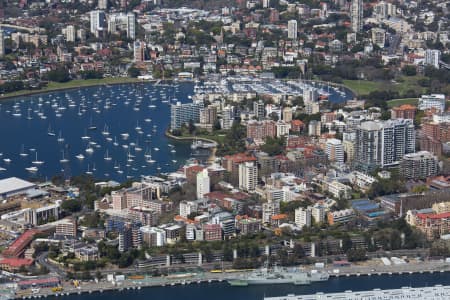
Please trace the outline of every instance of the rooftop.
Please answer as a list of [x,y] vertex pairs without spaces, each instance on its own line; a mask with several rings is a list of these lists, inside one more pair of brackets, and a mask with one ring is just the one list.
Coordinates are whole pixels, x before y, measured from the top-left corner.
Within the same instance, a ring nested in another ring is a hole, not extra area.
[[20,179],[16,177],[11,177],[4,179],[0,180],[0,195],[9,193],[20,190],[30,189],[35,187],[37,186],[33,183]]

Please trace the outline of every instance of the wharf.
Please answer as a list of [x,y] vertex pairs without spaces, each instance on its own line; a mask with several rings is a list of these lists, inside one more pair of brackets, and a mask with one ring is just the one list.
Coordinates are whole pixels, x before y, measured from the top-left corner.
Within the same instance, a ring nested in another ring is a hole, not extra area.
[[404,299],[413,300],[417,299],[428,300],[446,300],[450,299],[450,286],[437,285],[433,287],[427,287],[417,288],[405,287],[398,289],[383,290],[377,289],[370,291],[347,291],[339,293],[318,293],[310,295],[291,295],[276,297],[264,297],[264,300],[325,300],[329,299],[362,300],[377,300]]

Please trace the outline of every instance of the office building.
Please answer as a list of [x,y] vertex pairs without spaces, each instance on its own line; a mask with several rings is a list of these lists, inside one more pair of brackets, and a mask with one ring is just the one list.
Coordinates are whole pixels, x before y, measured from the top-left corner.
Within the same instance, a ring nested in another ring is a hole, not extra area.
[[419,151],[421,152],[406,154],[400,162],[400,172],[404,178],[416,180],[421,179],[425,179],[430,176],[436,176],[439,171],[439,161],[436,156],[431,153],[427,151]]
[[204,198],[204,195],[210,192],[210,178],[208,173],[208,169],[204,168],[201,172],[197,173],[197,198],[200,199]]
[[368,121],[361,123],[356,130],[355,153],[355,161],[362,170],[372,170],[377,167],[385,167],[398,164],[405,154],[412,153],[415,151],[415,131],[413,121],[408,119],[397,119],[382,122]]
[[360,32],[362,30],[363,12],[363,0],[352,0],[350,9],[351,9],[350,13],[351,19],[351,23],[352,31],[356,33]]
[[425,52],[425,59],[424,61],[425,65],[433,66],[434,68],[439,69],[439,62],[441,58],[441,51],[439,50],[427,49]]
[[325,151],[328,157],[329,161],[339,163],[343,163],[344,161],[344,148],[342,143],[341,140],[337,139],[328,139],[326,143],[326,146]]
[[24,212],[24,216],[25,222],[34,226],[42,225],[47,223],[51,221],[55,221],[59,219],[60,215],[60,202],[57,203],[37,208],[27,208]]
[[445,105],[446,101],[445,96],[444,94],[431,94],[429,95],[422,95],[419,99],[418,109],[421,110],[435,109],[437,112],[441,112],[445,111]]
[[311,227],[311,222],[312,212],[310,208],[304,208],[300,207],[296,209],[295,210],[295,223],[298,227],[302,228],[306,226],[307,227]]
[[195,123],[198,123],[200,119],[200,111],[204,106],[203,101],[197,102],[181,104],[181,102],[177,102],[177,104],[171,104],[171,129],[180,129],[183,124],[187,124],[191,121]]
[[243,189],[245,191],[254,191],[257,185],[258,175],[258,170],[256,164],[252,162],[244,162],[246,163],[241,163],[239,166],[239,188]]
[[297,35],[298,31],[297,22],[296,20],[291,20],[289,21],[288,22],[288,38],[291,39],[297,39]]

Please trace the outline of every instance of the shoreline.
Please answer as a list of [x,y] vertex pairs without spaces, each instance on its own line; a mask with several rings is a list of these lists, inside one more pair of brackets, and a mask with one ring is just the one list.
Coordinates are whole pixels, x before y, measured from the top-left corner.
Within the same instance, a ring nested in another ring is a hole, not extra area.
[[208,157],[208,162],[213,162],[216,160],[216,156],[217,148],[219,145],[219,143],[218,142],[208,138],[192,136],[193,137],[181,137],[175,136],[170,133],[168,129],[164,133],[167,138],[179,141],[192,141],[196,139],[198,140],[202,140],[208,142],[217,144],[216,145],[216,146],[212,148],[210,148],[211,152],[209,158]]
[[[14,95],[10,93],[4,95],[0,95],[0,101],[12,99],[12,98],[25,97],[36,95],[49,93],[57,91],[66,91],[73,90],[86,87],[87,88],[99,86],[116,85],[124,84],[145,83],[156,83],[158,80],[146,80],[134,78],[124,77],[123,80],[119,80],[114,82],[110,82],[106,81],[105,82],[101,82],[102,79],[98,79],[99,82],[93,82],[85,84],[78,86],[65,86],[46,89],[32,90],[25,90],[17,91],[18,94]],[[115,78],[120,79],[120,77],[112,77]],[[16,93],[15,91],[11,93]],[[79,80],[82,81],[83,79]],[[22,93],[20,92],[25,91]]]
[[[14,299],[24,299],[65,296],[108,292],[121,292],[125,290],[140,290],[144,288],[181,286],[195,284],[204,284],[226,282],[226,280],[234,276],[229,273],[189,273],[179,277],[149,277],[145,276],[139,279],[133,279],[129,278],[122,281],[112,282],[102,280],[98,282],[82,282],[78,288],[72,285],[70,281],[66,281],[62,284],[63,290],[54,292],[49,288],[42,288],[38,293],[26,292],[30,290],[24,290],[24,293],[14,295]],[[410,263],[403,265],[380,266],[376,268],[364,266],[340,267],[340,273],[332,273],[333,267],[322,269],[328,271],[331,279],[358,277],[397,276],[407,275],[430,274],[437,273],[441,274],[450,272],[450,265],[437,261],[436,262]],[[237,274],[244,274],[242,271]]]

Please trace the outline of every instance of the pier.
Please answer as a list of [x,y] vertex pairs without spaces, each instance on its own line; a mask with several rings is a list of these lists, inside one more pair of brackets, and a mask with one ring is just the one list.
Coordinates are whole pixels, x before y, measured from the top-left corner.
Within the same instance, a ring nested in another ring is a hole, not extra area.
[[357,300],[377,300],[381,299],[385,300],[396,299],[405,299],[412,300],[416,299],[431,300],[446,300],[450,299],[450,286],[435,285],[437,286],[431,287],[414,288],[406,287],[398,289],[383,290],[377,289],[370,291],[347,291],[339,293],[318,293],[311,295],[290,295],[278,297],[264,297],[264,300],[319,300],[334,299]]

